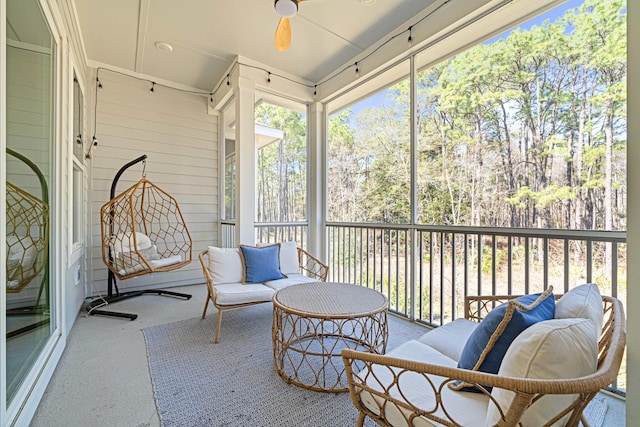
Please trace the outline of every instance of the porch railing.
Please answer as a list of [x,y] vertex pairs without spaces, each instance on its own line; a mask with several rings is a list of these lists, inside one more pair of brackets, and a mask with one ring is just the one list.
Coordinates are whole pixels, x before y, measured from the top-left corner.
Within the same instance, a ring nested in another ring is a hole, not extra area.
[[427,226],[375,225],[332,223],[327,226],[329,266],[331,280],[353,283],[377,289],[389,296],[390,308],[397,313],[435,325],[440,325],[463,315],[464,297],[468,295],[510,295],[537,292],[553,286],[556,293],[563,293],[582,283],[597,282],[602,292],[625,300],[626,290],[626,232],[614,232],[445,226]]
[[[326,227],[329,280],[357,284],[379,290],[389,298],[390,309],[397,314],[437,327],[464,314],[464,297],[468,295],[514,295],[539,292],[553,285],[555,293],[563,293],[582,283],[593,282],[599,285],[603,293],[619,298],[626,307],[626,231],[597,231],[530,229],[422,225],[418,226],[344,223],[328,223]],[[302,248],[306,247],[308,231],[307,222],[289,223],[256,223],[256,242],[273,242],[295,240]],[[234,223],[226,220],[222,225],[223,246],[235,246]]]
[[220,226],[221,224],[220,233],[220,246],[226,248],[232,248],[236,246],[235,229],[235,220],[222,220]]
[[[308,224],[305,222],[290,222],[286,223],[255,223],[256,242],[261,243],[271,243],[287,241],[296,241],[299,247],[307,250],[307,236]],[[223,220],[221,223],[221,247],[235,247],[237,243],[235,237],[235,221],[231,220]]]
[[256,242],[265,243],[272,243],[288,241],[296,241],[299,247],[306,249],[308,224],[305,222],[291,222],[287,223],[255,223],[256,235]]

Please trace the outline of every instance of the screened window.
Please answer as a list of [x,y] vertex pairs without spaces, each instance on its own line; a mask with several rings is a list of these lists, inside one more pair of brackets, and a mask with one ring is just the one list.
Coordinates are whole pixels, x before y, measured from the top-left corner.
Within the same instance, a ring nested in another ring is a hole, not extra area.
[[297,222],[306,220],[307,200],[307,125],[306,106],[302,104],[288,103],[280,105],[270,101],[258,102],[255,108],[255,132],[257,156],[257,214],[258,222]]
[[410,193],[411,173],[410,117],[408,61],[383,74],[366,87],[375,91],[364,97],[350,102],[347,97],[348,105],[340,108],[330,114],[328,125],[327,191],[328,220],[342,222],[389,223],[409,223],[411,218],[411,197]]

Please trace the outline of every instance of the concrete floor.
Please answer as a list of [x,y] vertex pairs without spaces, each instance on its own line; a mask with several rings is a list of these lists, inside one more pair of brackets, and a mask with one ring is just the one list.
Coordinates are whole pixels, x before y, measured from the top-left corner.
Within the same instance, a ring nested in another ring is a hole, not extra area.
[[[105,309],[138,314],[138,318],[134,321],[118,318],[99,316],[87,316],[84,310],[80,313],[71,331],[65,351],[31,423],[31,427],[120,426],[143,427],[160,425],[156,410],[142,329],[150,326],[168,323],[200,316],[206,296],[206,285],[183,286],[175,291],[194,295],[189,301],[169,297],[146,295],[119,302]],[[604,427],[617,427],[625,425],[625,402],[616,398],[610,398]],[[208,316],[215,315],[215,309],[210,305]]]
[[[88,316],[85,311],[81,311],[71,331],[65,351],[31,423],[33,427],[72,426],[160,426],[156,410],[142,329],[147,327],[200,316],[207,293],[206,285],[183,286],[175,291],[194,295],[189,301],[165,296],[145,295],[119,302],[103,309],[137,314],[138,318],[133,321],[114,317]],[[209,307],[210,315],[215,315],[215,308]]]

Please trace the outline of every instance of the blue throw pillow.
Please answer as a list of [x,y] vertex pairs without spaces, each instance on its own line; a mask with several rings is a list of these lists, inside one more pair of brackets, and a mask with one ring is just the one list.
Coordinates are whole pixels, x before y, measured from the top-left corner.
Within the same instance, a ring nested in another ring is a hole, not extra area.
[[[505,354],[510,345],[516,337],[528,327],[540,321],[554,319],[555,299],[550,286],[546,291],[542,293],[523,296],[503,304],[492,310],[481,322],[468,339],[464,347],[457,365],[459,368],[497,374]],[[453,390],[478,391],[473,385],[459,382],[450,385]]]
[[244,281],[247,283],[258,283],[272,280],[276,280],[284,278],[280,270],[279,257],[279,245],[275,245],[263,247],[256,247],[240,245],[245,271],[245,277]]

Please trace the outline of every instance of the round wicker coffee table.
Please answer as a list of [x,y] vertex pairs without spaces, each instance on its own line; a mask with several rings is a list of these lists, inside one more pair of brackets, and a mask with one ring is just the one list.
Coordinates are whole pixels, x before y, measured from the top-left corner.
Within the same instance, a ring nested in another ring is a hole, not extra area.
[[273,313],[272,334],[275,365],[280,376],[290,383],[312,390],[330,392],[343,392],[348,390],[341,353],[342,349],[347,348],[381,354],[385,353],[388,334],[387,317],[387,298],[375,290],[356,285],[337,283],[314,282],[295,285],[280,290],[273,296]]

